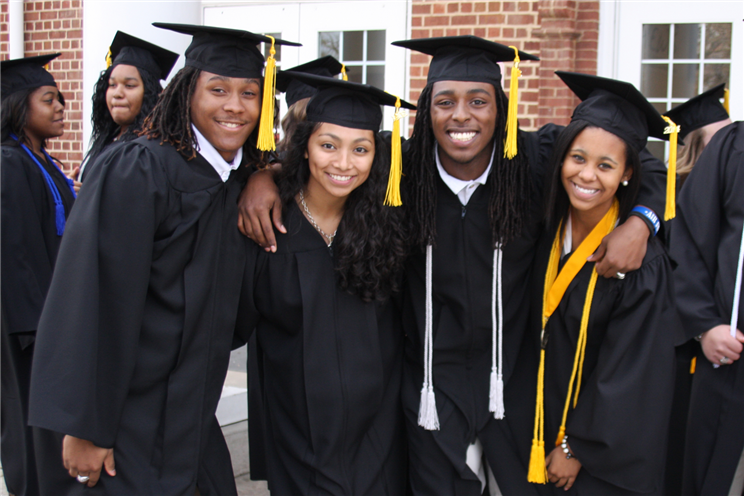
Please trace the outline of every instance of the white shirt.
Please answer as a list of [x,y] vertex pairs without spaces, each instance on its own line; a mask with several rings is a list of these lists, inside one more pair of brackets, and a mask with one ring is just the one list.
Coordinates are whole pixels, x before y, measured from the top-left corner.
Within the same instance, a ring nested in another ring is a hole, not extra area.
[[495,152],[495,144],[493,149],[488,167],[481,176],[473,180],[466,181],[454,177],[447,173],[442,165],[438,155],[438,145],[435,144],[435,148],[434,152],[437,168],[442,179],[452,192],[457,195],[462,205],[466,205],[478,186],[485,185],[492,166]]
[[207,139],[200,133],[196,127],[192,123],[192,130],[197,142],[197,150],[214,169],[221,178],[223,182],[227,181],[231,172],[239,167],[242,159],[243,151],[241,147],[236,154],[232,162],[227,162]]

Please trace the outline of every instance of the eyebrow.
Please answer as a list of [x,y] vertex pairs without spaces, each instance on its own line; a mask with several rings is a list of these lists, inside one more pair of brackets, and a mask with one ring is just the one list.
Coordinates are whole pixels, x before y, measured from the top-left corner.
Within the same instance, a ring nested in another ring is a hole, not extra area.
[[[215,75],[211,77],[208,81],[218,80],[223,81],[227,81],[233,78],[231,78],[224,76],[219,75]],[[261,85],[259,79],[255,78],[242,78],[244,82],[252,83]]]
[[[341,138],[340,138],[334,134],[326,132],[318,135],[319,137],[322,136],[327,136],[331,138],[336,140],[341,141]],[[365,141],[371,143],[373,142],[369,138],[363,137],[359,137],[352,142],[355,143]]]
[[[601,161],[609,161],[616,165],[619,165],[619,162],[608,156],[599,157]],[[569,150],[569,153],[576,152],[580,152],[584,154],[588,154],[587,153],[584,149],[579,148],[576,148]]]
[[[492,96],[488,91],[482,88],[473,88],[466,92],[467,95],[478,94],[484,94],[488,96]],[[441,96],[451,96],[455,94],[454,90],[446,89],[436,93],[433,97],[434,98]]]
[[54,96],[58,95],[58,92],[52,91],[51,90],[46,92],[41,96],[43,97],[47,97],[45,96],[50,95]]

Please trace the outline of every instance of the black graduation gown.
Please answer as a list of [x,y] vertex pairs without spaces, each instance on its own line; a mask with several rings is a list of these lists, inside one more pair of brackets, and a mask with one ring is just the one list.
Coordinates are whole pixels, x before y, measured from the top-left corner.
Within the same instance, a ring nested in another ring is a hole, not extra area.
[[183,158],[173,146],[144,138],[116,147],[102,156],[88,177],[70,219],[39,328],[31,389],[30,424],[89,440],[99,447],[114,448],[117,476],[104,475],[93,490],[70,478],[58,488],[57,494],[193,495],[197,484],[201,494],[236,494],[229,454],[215,415],[228,365],[245,254],[237,227],[237,200],[246,168],[233,172],[226,184],[200,154],[190,161]]
[[[569,409],[566,430],[572,450],[582,464],[582,468],[569,494],[587,495],[638,494],[662,494],[668,420],[671,408],[674,379],[674,334],[676,319],[671,265],[660,240],[651,240],[641,268],[627,274],[625,280],[598,278],[591,307],[580,394],[576,407]],[[546,329],[548,336],[545,365],[545,455],[553,450],[560,425],[572,370],[588,283],[595,264],[587,263],[570,284],[559,305],[549,320]],[[542,302],[544,278],[554,234],[546,234],[541,241],[533,281],[533,299],[535,307]],[[539,336],[542,328],[539,324],[531,329],[533,357],[539,357]],[[565,489],[548,484],[555,494],[566,494]],[[530,375],[535,389],[537,372],[535,367]],[[524,419],[532,430],[534,415]],[[524,447],[530,448],[531,439],[523,439]],[[534,392],[530,397],[534,409]]]
[[[526,330],[530,308],[529,287],[536,245],[542,229],[544,183],[554,141],[563,128],[550,124],[533,133],[523,133],[534,186],[530,215],[521,236],[504,246],[502,274],[504,302],[503,377],[505,388],[505,419],[496,421],[488,410],[492,331],[491,314],[491,296],[493,265],[493,248],[488,210],[489,185],[479,186],[465,207],[437,175],[437,237],[433,252],[433,379],[440,424],[439,431],[425,431],[417,422],[422,382],[425,328],[425,251],[417,251],[410,257],[406,270],[406,286],[403,301],[403,317],[406,339],[403,391],[403,401],[411,453],[410,468],[414,494],[437,494],[450,492],[480,494],[480,484],[465,462],[466,449],[477,437],[483,445],[485,455],[502,492],[508,494],[522,495],[537,492],[539,488],[526,482],[527,464],[525,458],[517,455],[522,448],[515,433],[522,425],[510,425],[522,415],[521,404],[511,404],[508,387]],[[643,186],[639,201],[658,212],[663,211],[663,196],[658,200],[665,188],[665,167],[649,154],[643,154]],[[534,408],[524,413],[531,419],[534,415]],[[455,487],[448,486],[454,478]]]
[[247,239],[247,260],[237,330],[242,339],[247,340],[254,327],[257,339],[263,397],[263,412],[257,412],[253,404],[248,421],[253,423],[258,413],[264,421],[265,452],[269,488],[273,494],[294,496],[306,494],[365,495],[401,495],[405,493],[405,438],[400,399],[403,337],[399,315],[392,300],[366,303],[338,287],[331,253],[321,237],[293,203],[286,213],[287,234],[277,233],[278,250],[275,254],[266,253]]
[[[27,426],[30,375],[36,329],[51,279],[61,239],[57,234],[54,200],[44,177],[38,166],[20,146],[2,146],[2,235],[2,306],[2,451],[1,455],[5,481],[9,491],[17,496],[39,493],[37,459],[49,448],[61,448],[60,437]],[[51,176],[61,196],[67,217],[74,202],[74,197],[63,174],[54,164],[49,164],[45,158],[37,157],[44,168]],[[34,444],[42,449],[35,451]],[[62,468],[56,473],[65,473]]]
[[[678,307],[683,324],[681,340],[688,340],[718,325],[730,323],[736,273],[744,216],[744,123],[736,122],[718,131],[703,152],[680,193],[671,243],[672,256],[678,264],[674,274]],[[714,370],[698,346],[696,371],[694,376],[689,414],[684,467],[683,494],[710,495],[728,493],[738,461],[744,447],[744,367],[741,360]],[[744,321],[744,305],[739,305],[739,329]]]

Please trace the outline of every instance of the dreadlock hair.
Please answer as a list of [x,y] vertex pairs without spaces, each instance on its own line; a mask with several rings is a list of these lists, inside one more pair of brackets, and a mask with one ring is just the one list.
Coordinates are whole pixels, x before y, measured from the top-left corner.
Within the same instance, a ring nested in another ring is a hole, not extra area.
[[[494,162],[486,183],[490,190],[489,205],[489,215],[494,247],[498,243],[505,244],[520,235],[529,215],[532,190],[532,183],[524,138],[520,131],[518,138],[519,153],[511,160],[504,157],[503,152],[508,104],[508,100],[500,86],[495,86],[497,114],[494,136],[495,144]],[[404,182],[404,202],[410,210],[408,218],[411,242],[421,248],[435,243],[436,235],[437,168],[434,154],[436,140],[433,133],[430,109],[433,83],[428,83],[419,97],[413,134],[409,140],[410,146],[405,162],[405,173],[409,179]]]
[[[40,88],[31,88],[14,92],[2,98],[1,108],[0,141],[4,145],[17,145],[14,139],[10,138],[10,134],[15,134],[19,141],[17,141],[31,147],[31,143],[26,135],[25,130],[28,115],[29,105],[29,97]],[[64,107],[65,100],[61,92],[58,92],[58,98]],[[46,139],[42,143],[42,147],[46,149]]]
[[[107,105],[106,96],[109,86],[109,81],[115,65],[101,72],[95,86],[92,101],[92,113],[91,122],[93,127],[91,139],[92,143],[84,159],[86,161],[95,157],[108,145],[112,142],[119,130],[119,125],[114,122]],[[140,112],[119,139],[119,141],[129,141],[135,139],[143,128],[144,120],[154,108],[160,94],[163,90],[158,79],[146,70],[137,68],[144,87],[143,99]]]
[[[368,179],[351,192],[345,203],[343,216],[338,227],[338,234],[333,244],[333,250],[337,279],[341,289],[358,296],[364,301],[383,300],[392,293],[400,289],[400,274],[407,252],[408,241],[403,227],[403,212],[400,208],[384,206],[383,202],[386,191],[390,166],[390,149],[379,135],[375,132],[375,155]],[[293,136],[292,143],[277,179],[280,195],[283,205],[283,212],[287,212],[301,189],[306,187],[310,174],[308,159],[304,157],[311,135],[323,124],[304,121],[299,123]]]
[[[546,227],[549,233],[555,233],[561,223],[567,216],[570,205],[570,201],[562,180],[561,173],[563,162],[577,136],[587,128],[593,127],[589,122],[578,119],[566,126],[556,139],[551,159],[551,166],[546,174],[551,174],[548,183],[548,192],[545,215]],[[625,168],[632,171],[631,177],[628,181],[628,186],[620,186],[615,194],[619,203],[619,213],[618,218],[621,222],[625,220],[633,207],[641,185],[641,164],[638,152],[631,147],[627,141],[623,140],[625,145]]]
[[[173,145],[180,154],[189,160],[196,157],[197,142],[192,132],[191,109],[191,103],[201,70],[192,66],[184,66],[174,77],[161,94],[153,110],[146,118],[143,124],[143,130],[138,134],[146,136],[150,139],[160,139],[161,144],[166,143]],[[267,160],[256,146],[258,135],[258,125],[257,125],[243,146],[243,160],[250,164],[264,165]]]

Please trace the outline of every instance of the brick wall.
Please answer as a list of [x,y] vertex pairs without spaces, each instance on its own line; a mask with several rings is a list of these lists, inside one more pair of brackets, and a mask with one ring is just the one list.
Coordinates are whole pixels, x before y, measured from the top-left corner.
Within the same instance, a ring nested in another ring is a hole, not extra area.
[[[471,34],[516,47],[540,57],[540,62],[523,61],[520,65],[522,73],[519,83],[519,122],[523,129],[534,129],[548,122],[567,123],[575,103],[573,95],[552,72],[558,69],[596,74],[599,15],[599,1],[539,0],[507,1],[476,1],[412,0],[412,38],[420,38]],[[410,79],[410,101],[416,101],[425,85],[430,56],[411,52]],[[505,63],[505,86],[508,94],[510,63]]]
[[[32,56],[54,52],[62,52],[61,56],[52,61],[50,70],[66,100],[65,123],[65,132],[63,136],[48,141],[48,148],[51,154],[65,163],[67,169],[70,170],[81,162],[84,153],[83,146],[82,116],[83,94],[82,84],[83,80],[82,62],[83,58],[82,43],[82,21],[83,15],[82,0],[57,0],[53,1],[24,1],[24,45],[25,56]],[[0,56],[4,60],[8,58],[8,0],[2,0],[2,9],[0,13],[3,34],[0,38]]]

